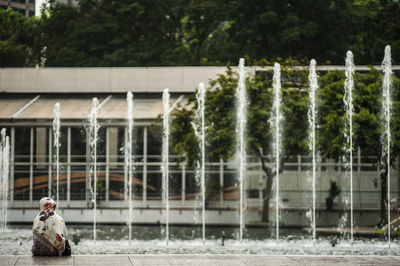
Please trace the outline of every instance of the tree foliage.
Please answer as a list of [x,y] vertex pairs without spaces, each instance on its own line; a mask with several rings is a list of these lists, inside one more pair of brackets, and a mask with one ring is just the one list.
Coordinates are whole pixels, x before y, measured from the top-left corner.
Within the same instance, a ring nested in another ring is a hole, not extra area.
[[[374,156],[376,160],[376,164],[382,170],[378,177],[381,181],[381,198],[382,220],[385,216],[387,163],[383,159],[381,139],[382,133],[382,74],[372,67],[369,72],[355,75],[354,102],[354,118],[353,122],[354,134],[354,154],[359,146],[363,155]],[[258,158],[261,162],[266,180],[263,216],[263,221],[268,222],[269,199],[276,170],[267,163],[273,161],[272,132],[270,122],[273,97],[272,84],[272,72],[264,71],[247,78],[246,85],[248,100],[247,127],[247,153]],[[307,115],[309,103],[308,70],[290,67],[300,63],[295,61],[284,61],[282,69],[282,117],[282,155],[280,159],[280,171],[285,163],[292,156],[309,154],[308,141],[309,132]],[[238,75],[232,68],[228,67],[226,73],[210,83],[211,87],[207,89],[206,100],[206,124],[208,129],[206,133],[208,161],[217,161],[222,157],[225,161],[234,159],[235,152],[236,136],[235,130],[236,122],[235,101]],[[319,88],[317,94],[318,117],[317,140],[317,148],[324,157],[337,159],[345,155],[345,127],[346,119],[343,101],[344,89],[344,71],[333,71],[322,75],[319,79]],[[196,102],[192,99],[183,109],[174,112],[172,122],[172,130],[176,133],[173,139],[174,150],[178,154],[185,154],[184,158],[188,158],[191,165],[197,160],[198,146],[191,124],[195,119]],[[393,76],[393,101],[391,125],[392,143],[391,147],[392,159],[399,155],[400,145],[400,92],[400,81]]]
[[30,66],[34,65],[36,59],[34,51],[36,43],[35,34],[37,29],[38,23],[35,18],[26,18],[18,12],[14,12],[10,9],[5,10],[0,10],[0,67],[17,67]]
[[[40,19],[26,19],[10,10],[0,12],[1,31],[11,30],[19,36],[18,40],[1,37],[1,45],[9,58],[1,61],[4,66],[31,65],[46,56],[46,66],[91,66],[95,67],[192,65],[225,65],[234,62],[246,55],[258,60],[267,59],[271,61],[292,58],[300,60],[314,58],[319,62],[341,64],[345,53],[349,49],[353,51],[358,64],[375,64],[380,62],[382,55],[381,51],[386,44],[391,44],[394,56],[400,52],[400,3],[395,1],[365,0],[334,0],[324,1],[312,0],[298,1],[252,0],[248,1],[232,0],[227,1],[195,0],[156,0],[152,1],[138,0],[119,1],[111,0],[80,0],[78,6],[74,6],[56,3],[53,0]],[[394,58],[394,63],[398,62],[399,58]],[[21,61],[24,54],[27,59]],[[43,47],[47,48],[44,54]]]
[[[221,159],[228,161],[233,159],[236,151],[236,92],[238,80],[238,74],[229,66],[226,73],[211,82],[211,87],[207,89],[205,110],[206,124],[206,140],[207,160],[216,162]],[[247,153],[261,160],[266,180],[263,217],[263,221],[268,222],[269,199],[271,195],[271,186],[273,177],[276,173],[273,167],[268,166],[273,154],[271,142],[272,135],[270,124],[273,91],[271,87],[271,72],[267,71],[262,74],[250,76],[246,79],[246,87],[248,98],[248,104],[246,133],[247,139]],[[282,97],[282,110],[284,119],[282,125],[283,138],[281,164],[283,165],[292,155],[303,154],[307,153],[308,142],[307,124],[303,122],[307,120],[307,113],[308,103],[306,82],[307,74],[306,70],[290,70],[288,67],[300,63],[296,61],[284,61],[282,71],[283,84]],[[195,121],[195,110],[197,106],[195,100],[191,99],[185,108],[174,112],[172,118],[172,128],[174,151],[178,154],[182,154],[192,166],[198,159],[198,145],[190,121]]]

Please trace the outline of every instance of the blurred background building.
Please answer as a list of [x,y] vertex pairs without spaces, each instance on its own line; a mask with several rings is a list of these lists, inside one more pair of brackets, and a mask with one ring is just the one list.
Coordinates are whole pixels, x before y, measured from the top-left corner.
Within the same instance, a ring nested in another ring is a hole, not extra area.
[[35,15],[35,0],[0,0],[0,9],[6,9],[10,8],[14,11],[18,12],[27,17],[31,17]]

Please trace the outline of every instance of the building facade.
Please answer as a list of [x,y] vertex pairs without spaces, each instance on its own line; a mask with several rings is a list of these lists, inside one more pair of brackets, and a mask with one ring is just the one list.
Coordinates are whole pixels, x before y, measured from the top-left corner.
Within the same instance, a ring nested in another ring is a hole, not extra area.
[[18,12],[27,17],[31,17],[35,15],[35,0],[0,0],[0,9],[6,9],[10,8],[16,12]]
[[[98,193],[96,198],[105,222],[123,222],[124,218],[114,220],[114,211],[125,212],[128,205],[128,172],[125,148],[127,142],[126,91],[134,91],[134,101],[133,198],[136,212],[151,214],[141,222],[155,222],[152,212],[162,215],[164,206],[161,165],[162,129],[157,120],[163,114],[162,91],[165,87],[170,88],[172,105],[176,102],[184,103],[189,96],[193,95],[199,82],[207,82],[225,71],[225,67],[156,67],[152,68],[26,68],[0,69],[0,128],[5,128],[11,141],[11,153],[9,191],[10,218],[16,221],[29,220],[30,212],[35,212],[40,198],[56,195],[56,172],[53,124],[53,110],[56,103],[61,103],[61,132],[59,194],[59,207],[66,212],[86,213],[91,211],[93,197],[90,188],[96,185]],[[236,163],[232,161],[206,162],[206,177],[209,184],[214,184],[207,187],[207,208],[213,223],[237,223],[236,215],[239,199]],[[283,220],[289,225],[294,222],[302,224],[308,223],[304,215],[311,207],[310,157],[297,155],[285,165],[280,184],[281,204],[288,215]],[[194,206],[200,207],[200,187],[196,177],[196,171],[178,159],[178,155],[170,154],[169,198],[172,211],[187,213],[187,218],[178,220],[191,223]],[[362,157],[358,152],[354,158],[354,205],[362,222],[361,215],[379,215],[380,180],[376,179],[378,170],[373,157]],[[338,160],[319,158],[317,190],[317,209],[324,210],[330,180],[336,181],[342,190],[336,203],[338,216],[344,208],[344,202],[349,196],[349,184],[344,172],[345,164]],[[259,219],[263,203],[263,191],[265,187],[265,177],[261,169],[261,164],[256,158],[248,157],[245,190],[247,211],[246,222],[253,222]],[[93,170],[88,129],[88,118],[93,97],[99,98],[98,120],[100,125],[97,149],[97,184],[93,184]],[[393,197],[397,196],[400,176],[394,168],[391,174],[392,192]],[[248,67],[248,75],[255,75],[262,68]],[[276,203],[272,199],[271,214]],[[319,69],[328,72],[332,67]],[[92,218],[89,214],[87,223]]]

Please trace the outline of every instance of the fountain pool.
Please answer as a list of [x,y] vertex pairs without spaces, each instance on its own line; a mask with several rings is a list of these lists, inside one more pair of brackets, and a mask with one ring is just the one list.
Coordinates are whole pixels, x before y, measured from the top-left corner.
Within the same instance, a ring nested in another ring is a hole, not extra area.
[[[71,241],[71,246],[74,254],[180,254],[279,254],[283,255],[290,254],[294,255],[298,254],[347,255],[400,255],[400,242],[394,238],[390,249],[387,248],[387,243],[385,239],[354,237],[353,247],[347,239],[335,239],[331,237],[317,237],[315,247],[311,236],[305,237],[303,231],[299,229],[280,229],[280,239],[278,243],[274,238],[275,228],[245,228],[242,241],[239,240],[239,229],[235,227],[208,227],[206,233],[206,240],[203,246],[201,226],[192,227],[188,226],[170,226],[169,242],[166,246],[165,235],[160,235],[160,226],[150,226],[136,225],[131,229],[134,237],[129,245],[128,228],[124,225],[104,225],[97,229],[97,241],[93,242],[93,225],[68,225],[69,239],[72,240],[72,235],[80,233],[80,241],[77,246]],[[0,254],[15,255],[29,255],[32,243],[32,233],[30,225],[9,225],[10,229],[0,235]],[[221,240],[223,230],[226,236],[223,247]],[[337,241],[335,247],[331,246],[333,241]]]

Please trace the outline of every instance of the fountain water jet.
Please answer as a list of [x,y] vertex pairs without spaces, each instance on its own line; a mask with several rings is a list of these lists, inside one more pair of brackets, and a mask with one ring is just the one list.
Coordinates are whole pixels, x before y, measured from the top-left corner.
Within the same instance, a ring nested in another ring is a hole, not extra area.
[[384,74],[383,82],[382,87],[383,109],[384,121],[384,134],[382,134],[382,159],[386,158],[386,162],[382,162],[383,166],[386,163],[387,165],[387,218],[388,222],[387,227],[388,238],[388,242],[389,248],[391,243],[391,237],[390,224],[391,220],[390,211],[390,202],[391,198],[390,193],[390,156],[391,134],[390,130],[391,108],[391,90],[392,82],[391,77],[392,73],[391,54],[391,48],[388,44],[385,48],[385,53],[384,58],[382,64],[382,70]]
[[318,84],[316,72],[316,62],[313,58],[310,62],[309,78],[310,92],[310,104],[308,112],[308,118],[310,130],[311,131],[309,144],[312,155],[312,223],[313,243],[315,246],[316,236],[316,211],[315,213],[316,207],[316,128],[317,124],[316,119],[316,103],[315,98],[316,92],[318,88]]
[[170,103],[170,98],[169,89],[165,88],[163,92],[163,133],[162,156],[162,171],[163,191],[163,195],[162,197],[165,201],[166,217],[166,243],[168,246],[169,236],[169,133],[170,135],[169,129],[169,125]]
[[0,136],[0,187],[1,207],[1,218],[0,222],[3,226],[3,223],[5,219],[5,215],[4,204],[5,198],[4,189],[5,181],[3,169],[3,161],[4,163],[3,154],[3,149],[4,145],[3,136],[5,137],[6,130],[4,127],[1,131]]
[[276,180],[276,240],[279,240],[279,178],[280,164],[279,166],[280,159],[281,137],[280,125],[281,115],[280,104],[281,106],[281,73],[280,64],[276,63],[274,65],[273,80],[274,98],[272,119],[271,120],[272,130],[274,133],[274,143],[273,147],[275,160]]
[[200,131],[198,124],[192,123],[193,129],[194,127],[195,134],[200,141],[200,165],[197,167],[200,172],[201,191],[202,205],[202,236],[203,246],[205,243],[205,189],[206,191],[205,184],[205,88],[203,83],[200,83],[198,91],[196,95],[197,103],[197,116],[199,121],[200,127]]
[[91,192],[92,192],[93,212],[93,238],[96,243],[96,222],[97,200],[97,147],[98,131],[99,127],[97,122],[98,104],[98,100],[95,96],[92,101],[92,108],[88,118],[89,122],[89,140],[91,152],[91,158],[93,165],[91,171],[93,174],[93,188],[90,181],[89,183]]
[[354,82],[353,77],[355,69],[353,58],[353,55],[351,51],[347,51],[346,55],[345,66],[345,74],[346,78],[345,80],[344,87],[345,91],[343,100],[344,102],[346,112],[347,124],[345,132],[345,136],[347,141],[347,145],[346,151],[348,158],[346,161],[346,170],[350,180],[350,226],[351,246],[353,243],[353,181],[353,113],[354,109],[353,104],[353,96]]
[[129,197],[128,195],[129,209],[128,221],[129,235],[129,244],[131,244],[132,226],[132,207],[133,209],[132,202],[132,170],[133,172],[132,166],[133,168],[132,161],[132,157],[133,135],[133,125],[134,127],[133,120],[133,96],[131,91],[130,90],[127,94],[127,104],[128,106],[127,110],[128,132],[128,141],[126,149],[126,153],[128,157],[128,173],[129,177],[128,184]]
[[3,225],[3,231],[7,231],[7,224],[8,196],[8,190],[9,168],[9,163],[10,149],[9,138],[6,134],[6,130],[4,127],[1,131],[0,148],[0,174],[1,188],[0,186],[2,197],[2,216],[3,222],[2,227]]
[[239,205],[240,225],[239,238],[241,242],[243,238],[244,222],[244,208],[243,204],[244,196],[244,176],[246,168],[245,131],[247,115],[247,103],[245,83],[245,75],[244,58],[240,58],[239,63],[239,77],[236,96],[237,98],[237,152],[239,159],[239,171],[240,193],[240,207]]
[[53,129],[54,141],[53,146],[55,147],[56,151],[56,189],[57,209],[58,209],[60,205],[59,192],[59,174],[60,170],[59,161],[59,150],[61,145],[60,142],[60,134],[61,136],[60,129],[60,124],[61,108],[59,103],[55,103],[54,109],[53,114],[54,112]]

